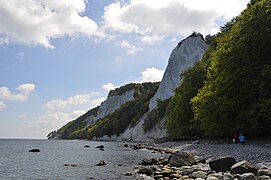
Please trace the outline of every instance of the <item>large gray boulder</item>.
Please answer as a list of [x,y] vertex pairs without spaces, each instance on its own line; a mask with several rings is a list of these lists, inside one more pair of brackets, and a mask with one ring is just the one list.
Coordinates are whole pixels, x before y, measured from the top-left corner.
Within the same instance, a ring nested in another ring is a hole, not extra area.
[[233,174],[237,174],[252,173],[255,175],[257,175],[258,169],[256,165],[249,162],[245,160],[242,161],[237,163],[232,166],[230,172]]
[[236,163],[236,160],[232,157],[221,157],[214,159],[209,162],[211,170],[213,170],[217,172],[223,172],[230,171],[232,166]]
[[190,166],[196,163],[195,157],[191,154],[187,152],[179,151],[173,155],[169,158],[169,162],[171,166],[179,167],[182,166]]

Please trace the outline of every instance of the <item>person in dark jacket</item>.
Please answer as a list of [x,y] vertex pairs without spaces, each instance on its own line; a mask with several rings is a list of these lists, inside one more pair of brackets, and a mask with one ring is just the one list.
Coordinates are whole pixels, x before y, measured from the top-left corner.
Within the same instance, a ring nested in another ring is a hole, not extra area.
[[246,142],[245,137],[244,135],[240,133],[239,140],[242,146],[245,146],[246,145],[245,140]]

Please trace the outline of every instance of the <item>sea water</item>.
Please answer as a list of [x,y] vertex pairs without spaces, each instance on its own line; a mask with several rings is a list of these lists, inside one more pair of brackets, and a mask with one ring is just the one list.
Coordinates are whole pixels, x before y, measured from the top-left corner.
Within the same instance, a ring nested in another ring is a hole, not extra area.
[[[33,140],[11,139],[0,139],[0,179],[138,179],[140,177],[135,173],[135,167],[141,162],[143,158],[151,158],[157,156],[158,158],[158,154],[154,154],[147,150],[135,150],[131,148],[124,147],[124,143],[120,142],[103,142],[71,140]],[[100,160],[104,160],[106,162],[106,166],[95,166]],[[99,145],[105,145],[104,151],[94,148]],[[40,152],[29,152],[30,149],[40,149]],[[132,172],[133,176],[124,176],[128,172]],[[85,145],[90,145],[90,148],[84,148]],[[64,165],[68,163],[68,167]],[[69,166],[72,164],[77,166]]]

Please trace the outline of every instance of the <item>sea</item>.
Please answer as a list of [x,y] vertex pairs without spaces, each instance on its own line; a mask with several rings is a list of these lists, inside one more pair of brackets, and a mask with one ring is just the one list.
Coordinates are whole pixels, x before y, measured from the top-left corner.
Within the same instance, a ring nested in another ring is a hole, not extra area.
[[[117,179],[145,179],[134,172],[137,170],[135,169],[144,158],[161,157],[157,154],[145,149],[140,149],[136,150],[128,147],[124,147],[125,142],[109,142],[93,141],[71,140],[63,140],[13,139],[0,139],[0,179],[39,179],[57,180],[72,179],[78,180],[93,179]],[[106,166],[96,166],[102,159],[106,162]],[[94,147],[101,145],[105,146],[103,151]],[[29,152],[30,149],[40,149],[40,152]],[[132,172],[133,176],[125,176],[127,172]],[[91,146],[90,148],[84,148],[85,144]]]

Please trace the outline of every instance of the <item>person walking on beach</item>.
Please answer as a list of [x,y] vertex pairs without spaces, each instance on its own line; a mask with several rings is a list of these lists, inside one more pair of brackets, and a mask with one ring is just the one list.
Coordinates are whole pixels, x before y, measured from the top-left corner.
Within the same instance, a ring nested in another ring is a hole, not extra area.
[[233,143],[236,143],[237,145],[238,141],[238,136],[236,132],[234,132],[233,135]]
[[242,146],[245,146],[246,145],[245,140],[245,136],[244,135],[240,133],[239,140]]

